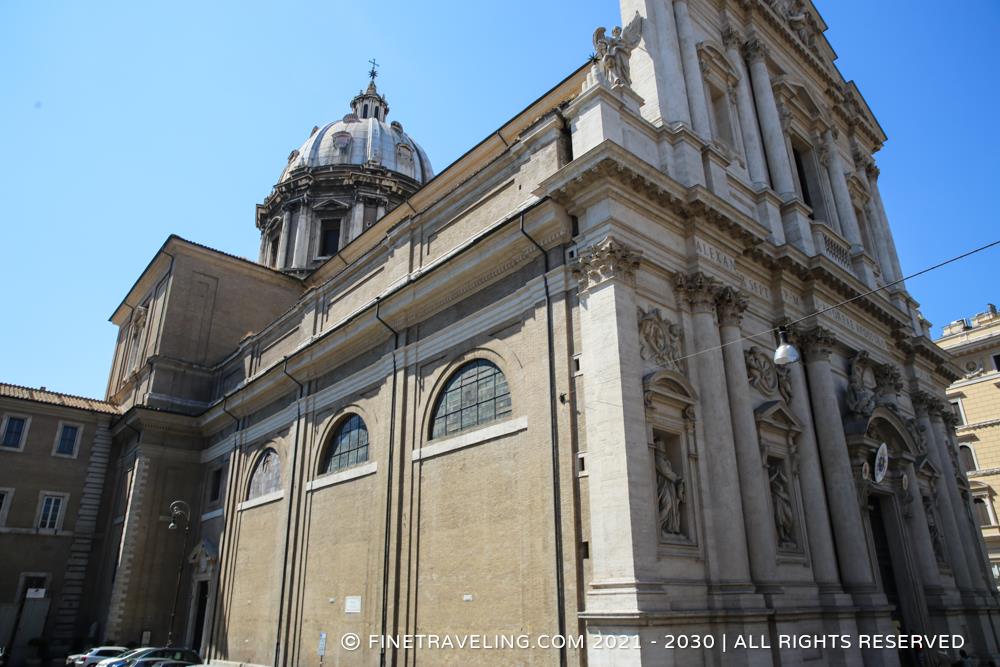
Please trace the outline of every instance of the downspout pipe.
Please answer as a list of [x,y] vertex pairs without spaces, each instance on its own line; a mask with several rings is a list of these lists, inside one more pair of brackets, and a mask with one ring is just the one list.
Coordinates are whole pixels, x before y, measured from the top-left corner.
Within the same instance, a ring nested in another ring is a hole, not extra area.
[[[564,570],[560,475],[559,471],[558,428],[556,417],[557,409],[554,330],[553,325],[553,311],[548,276],[550,265],[548,253],[526,230],[524,224],[525,213],[521,212],[518,231],[536,247],[541,254],[544,268],[543,281],[545,296],[547,341],[548,380],[549,386],[551,455],[553,488],[553,514],[555,546],[555,565],[557,601],[558,632],[561,637],[566,635]],[[561,644],[559,665],[567,665],[566,646]]]
[[279,607],[276,622],[276,633],[274,653],[274,663],[275,667],[282,664],[281,655],[282,618],[285,610],[285,600],[287,587],[289,554],[291,539],[293,501],[295,497],[295,488],[298,460],[298,454],[302,441],[302,429],[301,418],[302,414],[301,401],[305,394],[305,386],[287,371],[287,365],[288,357],[283,358],[282,373],[297,385],[295,438],[292,446],[291,474],[288,498],[286,504],[286,520],[280,585],[279,592]]
[[[388,456],[384,537],[381,618],[381,636],[385,636],[387,632],[387,612],[389,585],[391,511],[394,453],[394,445],[397,393],[397,360],[396,355],[399,347],[400,333],[381,318],[380,311],[381,299],[376,299],[375,318],[393,335],[391,401],[389,425]],[[384,667],[386,663],[385,642],[383,642],[380,651],[379,665]]]

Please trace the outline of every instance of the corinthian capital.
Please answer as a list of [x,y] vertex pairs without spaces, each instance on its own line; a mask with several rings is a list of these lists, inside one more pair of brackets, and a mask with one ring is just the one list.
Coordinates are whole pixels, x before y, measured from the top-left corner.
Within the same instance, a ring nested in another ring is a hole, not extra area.
[[635,251],[612,237],[608,237],[581,252],[571,268],[579,283],[581,291],[590,289],[607,281],[618,280],[634,286],[635,280],[635,272],[639,264],[641,252]]
[[943,403],[940,399],[925,391],[921,390],[911,391],[911,401],[914,409],[917,414],[935,417],[940,417],[944,409]]
[[764,42],[757,36],[753,36],[743,44],[743,55],[746,60],[752,64],[756,62],[763,61],[767,56],[768,48]]
[[722,43],[726,49],[740,49],[742,38],[739,32],[729,24],[722,30],[721,35]]
[[836,344],[836,340],[832,332],[821,327],[816,327],[800,334],[799,338],[803,350],[808,360],[828,360]]
[[739,326],[742,316],[748,305],[748,298],[741,290],[727,286],[721,288],[716,297],[716,301],[720,324],[727,325]]
[[716,299],[722,287],[721,283],[716,279],[706,275],[700,271],[690,274],[677,276],[675,280],[675,287],[679,296],[688,300],[695,311],[710,311],[714,309],[716,304]]

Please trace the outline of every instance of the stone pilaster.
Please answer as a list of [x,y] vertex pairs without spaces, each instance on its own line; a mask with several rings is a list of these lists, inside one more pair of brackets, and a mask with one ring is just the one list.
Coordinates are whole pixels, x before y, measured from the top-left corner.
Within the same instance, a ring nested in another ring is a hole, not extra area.
[[823,135],[827,157],[826,164],[831,185],[833,192],[835,204],[843,235],[850,244],[852,254],[862,252],[864,248],[859,225],[848,186],[840,153],[837,147],[833,130],[827,129]]
[[830,512],[844,587],[850,592],[870,592],[875,589],[875,581],[857,496],[857,491],[849,457],[844,429],[830,363],[834,342],[832,335],[821,329],[814,329],[803,337],[803,351],[806,357],[806,369],[812,394],[811,401]]
[[927,454],[931,462],[943,477],[937,480],[937,492],[935,500],[942,514],[942,526],[945,536],[945,546],[948,553],[948,560],[959,589],[967,592],[973,590],[973,585],[958,524],[956,520],[959,500],[953,474],[948,474],[952,467],[949,460],[945,468],[947,454],[941,451],[931,423],[930,412],[940,410],[940,405],[934,398],[923,392],[916,392],[911,396],[918,422],[927,437]]
[[643,568],[656,560],[655,492],[650,471],[641,380],[639,333],[635,323],[636,304],[634,286],[640,255],[610,236],[580,253],[573,269],[579,283],[581,307],[581,365],[584,377],[591,527],[591,557],[593,572],[587,603],[588,610],[621,613],[641,610],[642,582],[649,573]]
[[[802,362],[788,365],[791,390],[790,408],[802,424],[803,430],[798,439],[799,477],[803,491],[803,501],[814,580],[822,592],[839,592],[841,588],[827,502],[819,453],[815,436],[816,432],[809,404],[809,393]],[[802,344],[797,339],[795,344]]]
[[121,533],[114,579],[112,587],[107,619],[104,625],[104,640],[109,643],[119,643],[127,638],[121,636],[128,598],[133,581],[133,562],[137,552],[144,543],[140,534],[144,532],[144,522],[148,522],[149,518],[143,515],[145,494],[148,487],[149,459],[141,453],[136,456],[127,495],[125,515]]
[[711,501],[705,508],[705,524],[711,534],[714,558],[709,562],[710,578],[716,591],[748,592],[752,590],[746,536],[746,530],[732,426],[719,328],[716,324],[716,301],[722,288],[718,281],[700,273],[678,276],[675,284],[679,297],[690,305],[695,347],[691,361],[697,366],[698,388],[705,442],[705,458],[709,477],[713,483]]
[[[699,136],[707,141],[711,139],[711,126],[709,118],[709,110],[697,50],[697,40],[690,16],[687,0],[673,0],[673,9],[676,21],[681,58],[693,129]],[[668,0],[667,5],[672,4]]]
[[767,54],[767,47],[758,37],[754,36],[744,44],[743,51],[749,66],[757,110],[773,187],[784,201],[796,197],[792,168],[786,145],[780,116],[774,96],[772,85],[766,62]]
[[730,26],[722,31],[722,37],[728,59],[739,76],[736,86],[736,101],[742,138],[750,176],[755,187],[762,188],[770,185],[763,151],[749,79],[749,74],[740,52],[741,37],[737,31]]
[[947,435],[944,421],[942,415],[946,408],[942,400],[931,399],[926,405],[933,437],[940,453],[942,475],[945,477],[944,483],[951,498],[956,526],[959,534],[961,547],[967,564],[971,587],[978,591],[985,592],[988,586],[978,547],[978,531],[972,518],[971,508],[965,499],[959,486],[960,473],[957,454]]
[[886,255],[890,265],[883,268],[883,274],[888,278],[887,283],[901,279],[903,275],[893,237],[879,190],[877,181],[878,181],[879,170],[872,159],[865,167],[865,172],[872,198],[872,208],[879,222],[884,237],[886,241]]
[[770,492],[766,475],[766,462],[762,460],[751,399],[740,324],[747,302],[746,296],[732,287],[725,287],[720,290],[717,301],[726,384],[732,424],[748,547],[751,575],[760,592],[771,592],[780,590],[776,582],[777,549],[773,514],[768,503]]
[[633,82],[632,87],[645,101],[642,111],[643,116],[657,125],[669,125],[675,123],[690,125],[691,119],[680,51],[676,20],[671,3],[660,0],[620,0],[621,17],[632,17],[637,11],[643,18],[642,32],[643,42],[631,54],[630,62]]
[[930,530],[918,481],[912,463],[906,463],[904,469],[910,512],[907,518],[911,534],[914,538],[914,551],[916,552],[922,581],[926,593],[933,596],[940,595],[942,590],[940,571]]
[[296,214],[295,235],[292,268],[305,268],[309,262],[309,248],[311,232],[311,227],[308,210],[305,205],[299,205]]
[[293,223],[293,213],[291,208],[286,206],[282,213],[282,223],[277,254],[277,268],[282,269],[287,268],[288,244],[295,241],[290,239]]

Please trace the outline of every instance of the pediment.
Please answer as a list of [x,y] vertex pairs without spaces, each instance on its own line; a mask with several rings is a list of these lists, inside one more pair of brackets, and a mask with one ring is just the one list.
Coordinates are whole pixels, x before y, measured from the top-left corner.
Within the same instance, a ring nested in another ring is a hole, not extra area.
[[765,424],[782,431],[786,431],[801,432],[803,428],[802,424],[787,405],[784,400],[774,400],[763,403],[755,409],[755,420],[759,426]]
[[351,203],[335,198],[330,198],[312,205],[312,209],[315,211],[332,210],[343,210],[351,208]]

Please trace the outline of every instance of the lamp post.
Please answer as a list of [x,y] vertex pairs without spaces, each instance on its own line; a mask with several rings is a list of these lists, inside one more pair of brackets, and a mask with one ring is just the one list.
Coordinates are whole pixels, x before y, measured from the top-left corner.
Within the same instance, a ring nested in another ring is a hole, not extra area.
[[185,562],[188,537],[190,530],[190,506],[182,500],[175,500],[170,505],[171,521],[168,526],[168,530],[178,530],[178,520],[183,520],[183,526],[184,534],[180,560],[178,566],[175,592],[169,624],[166,646],[171,647],[173,643],[173,635],[176,613],[179,600],[182,581],[182,575]]

